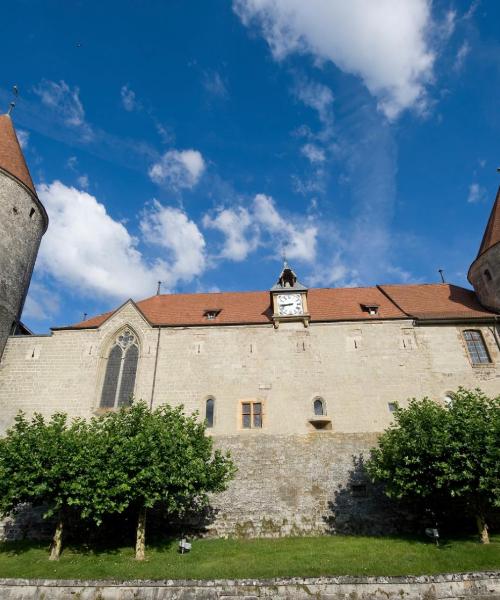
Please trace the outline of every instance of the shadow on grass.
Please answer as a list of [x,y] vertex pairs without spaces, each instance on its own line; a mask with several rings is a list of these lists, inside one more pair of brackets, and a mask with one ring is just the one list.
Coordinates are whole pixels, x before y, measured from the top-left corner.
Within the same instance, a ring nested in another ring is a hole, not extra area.
[[46,541],[30,540],[18,540],[16,541],[4,541],[0,543],[0,555],[18,556],[33,550],[45,550],[49,553],[49,546]]

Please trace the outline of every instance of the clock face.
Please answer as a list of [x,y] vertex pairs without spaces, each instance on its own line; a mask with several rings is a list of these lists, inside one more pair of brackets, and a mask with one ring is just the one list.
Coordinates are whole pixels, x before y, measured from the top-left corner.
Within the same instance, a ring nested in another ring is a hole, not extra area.
[[292,316],[299,315],[303,313],[302,299],[301,294],[278,294],[277,299],[278,309],[279,315],[286,316]]

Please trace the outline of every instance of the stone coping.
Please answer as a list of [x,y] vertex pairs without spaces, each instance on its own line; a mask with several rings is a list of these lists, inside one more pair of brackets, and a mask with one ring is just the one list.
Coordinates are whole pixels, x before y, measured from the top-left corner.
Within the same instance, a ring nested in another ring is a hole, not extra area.
[[194,587],[198,588],[246,586],[252,587],[318,585],[355,585],[392,584],[396,585],[409,584],[425,584],[473,581],[480,581],[500,579],[500,571],[493,571],[453,573],[447,573],[434,575],[384,576],[340,576],[300,577],[261,579],[229,579],[195,580],[185,579],[175,580],[171,579],[157,580],[90,580],[68,579],[38,579],[0,578],[0,587],[9,586],[33,586],[70,587],[74,586],[85,587]]

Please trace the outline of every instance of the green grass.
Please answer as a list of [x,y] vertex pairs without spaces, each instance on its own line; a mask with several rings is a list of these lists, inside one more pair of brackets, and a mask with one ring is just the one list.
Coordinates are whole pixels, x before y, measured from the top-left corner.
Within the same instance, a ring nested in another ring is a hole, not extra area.
[[99,550],[80,547],[66,547],[58,563],[48,562],[48,546],[31,542],[13,542],[0,544],[0,577],[13,578],[122,579],[198,579],[221,578],[262,578],[296,576],[345,575],[413,575],[452,572],[495,570],[500,568],[500,536],[492,536],[491,545],[481,545],[471,538],[446,541],[438,548],[430,541],[418,538],[389,537],[385,538],[338,536],[326,537],[241,540],[194,540],[192,552],[184,555],[178,554],[175,540],[147,548],[147,560],[142,564],[133,559],[133,549],[129,547]]

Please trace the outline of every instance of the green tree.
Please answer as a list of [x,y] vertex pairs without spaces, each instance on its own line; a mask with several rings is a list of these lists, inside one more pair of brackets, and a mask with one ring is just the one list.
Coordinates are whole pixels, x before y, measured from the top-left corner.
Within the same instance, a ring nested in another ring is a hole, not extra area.
[[470,391],[460,388],[453,396],[453,402],[447,409],[426,398],[420,401],[413,399],[406,409],[398,407],[394,413],[395,421],[380,437],[376,448],[372,449],[370,460],[366,463],[367,470],[372,479],[385,484],[385,492],[390,498],[412,500],[438,513],[443,506],[451,507],[464,506],[475,518],[482,543],[489,543],[486,516],[489,510],[500,505],[500,397],[488,398],[480,390]]
[[13,426],[0,441],[0,512],[5,515],[11,512],[22,502],[45,507],[44,518],[56,517],[56,526],[51,547],[50,560],[57,560],[61,552],[64,527],[69,514],[81,501],[82,492],[81,477],[86,471],[86,438],[88,430],[85,421],[77,420],[68,425],[66,415],[59,413],[52,416],[48,422],[39,414],[35,414],[31,420],[27,420],[24,414],[19,413]]
[[90,516],[97,521],[106,514],[122,511],[129,507],[137,510],[136,549],[136,560],[143,560],[145,556],[146,522],[146,510],[161,505],[169,515],[182,515],[188,510],[201,509],[208,504],[210,493],[223,491],[234,474],[235,468],[229,457],[214,449],[212,439],[205,435],[205,424],[199,421],[197,415],[185,416],[182,406],[173,408],[165,404],[152,412],[143,401],[92,420],[91,427],[93,441],[93,461],[95,468],[90,469],[91,476],[84,486],[92,493],[87,504],[82,511],[85,516]]

